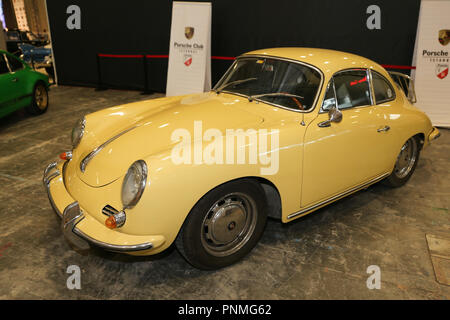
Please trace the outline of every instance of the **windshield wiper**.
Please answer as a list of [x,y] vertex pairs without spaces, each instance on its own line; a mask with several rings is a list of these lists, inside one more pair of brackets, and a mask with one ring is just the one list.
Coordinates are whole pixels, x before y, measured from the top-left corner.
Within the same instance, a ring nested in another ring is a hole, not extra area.
[[234,85],[250,81],[257,80],[257,78],[246,78],[248,79],[243,79],[230,82],[223,85],[219,88],[215,90],[214,91],[218,94],[225,88],[229,86],[234,84]]
[[270,97],[281,96],[297,98],[304,99],[304,97],[298,95],[286,93],[278,92],[274,92],[276,93],[269,93],[254,95],[248,97],[249,101],[251,102],[255,99],[257,99],[263,97]]

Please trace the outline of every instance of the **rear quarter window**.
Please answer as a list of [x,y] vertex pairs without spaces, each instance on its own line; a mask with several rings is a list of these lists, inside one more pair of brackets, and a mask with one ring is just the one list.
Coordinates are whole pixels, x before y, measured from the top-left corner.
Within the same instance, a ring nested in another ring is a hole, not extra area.
[[375,97],[376,104],[378,104],[386,102],[395,99],[395,92],[393,88],[387,79],[380,74],[374,71],[372,71],[372,80]]

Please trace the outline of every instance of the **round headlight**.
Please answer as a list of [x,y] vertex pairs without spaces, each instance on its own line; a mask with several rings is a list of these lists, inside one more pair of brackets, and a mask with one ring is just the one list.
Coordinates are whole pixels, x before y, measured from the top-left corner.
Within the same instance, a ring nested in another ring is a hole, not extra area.
[[142,160],[138,160],[131,165],[127,172],[123,181],[122,188],[122,202],[125,209],[134,207],[140,199],[145,188],[147,179],[147,167],[146,163]]
[[75,126],[72,130],[71,141],[72,139],[72,145],[74,149],[77,147],[81,140],[83,136],[85,127],[85,118],[81,118],[83,119],[78,120]]

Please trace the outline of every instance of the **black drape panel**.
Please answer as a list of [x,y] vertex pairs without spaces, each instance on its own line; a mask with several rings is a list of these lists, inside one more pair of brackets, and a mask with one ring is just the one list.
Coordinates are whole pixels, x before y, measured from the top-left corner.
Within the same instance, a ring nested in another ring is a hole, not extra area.
[[[251,50],[271,47],[286,46],[319,47],[346,51],[370,58],[382,64],[411,65],[420,5],[420,0],[229,0],[212,0],[212,56],[235,56]],[[50,27],[59,83],[92,86],[98,84],[96,53],[121,54],[168,54],[171,21],[172,1],[164,0],[130,0],[126,1],[88,0],[47,0]],[[141,59],[123,59],[101,58],[102,82],[125,88],[143,88],[143,76]],[[167,58],[148,60],[149,87],[154,90],[165,92],[167,73]],[[74,4],[81,8],[81,30],[70,30],[66,27],[67,7]],[[366,12],[369,5],[378,5],[381,10],[381,30],[369,30],[365,24],[369,16]],[[212,60],[212,79],[215,84],[232,61]]]

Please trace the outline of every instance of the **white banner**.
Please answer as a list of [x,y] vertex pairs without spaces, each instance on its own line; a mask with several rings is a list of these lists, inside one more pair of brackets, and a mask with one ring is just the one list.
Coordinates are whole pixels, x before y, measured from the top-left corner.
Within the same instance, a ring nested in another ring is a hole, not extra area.
[[173,96],[208,91],[211,89],[211,20],[212,10],[211,3],[197,2],[173,2],[172,20],[170,41],[168,70],[166,96]]
[[450,55],[450,1],[436,0],[423,0],[421,4],[415,56],[416,64],[415,83],[417,98],[417,106],[428,114],[434,126],[450,127],[450,77],[449,73]]

